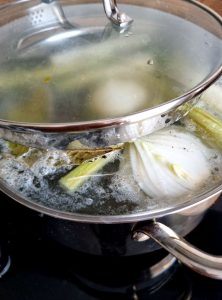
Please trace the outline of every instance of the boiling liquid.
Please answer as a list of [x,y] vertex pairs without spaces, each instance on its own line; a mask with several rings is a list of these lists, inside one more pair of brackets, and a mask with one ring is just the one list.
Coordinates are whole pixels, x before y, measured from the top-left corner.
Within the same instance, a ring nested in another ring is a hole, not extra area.
[[[0,140],[1,157],[0,158],[0,178],[3,184],[5,184],[17,194],[33,202],[61,211],[82,213],[94,215],[108,215],[125,214],[134,212],[164,209],[192,199],[193,195],[198,195],[212,188],[220,183],[222,174],[222,156],[220,152],[212,148],[206,147],[204,155],[208,157],[209,165],[209,177],[203,179],[200,185],[194,190],[178,196],[166,197],[161,196],[151,197],[143,192],[135,180],[132,171],[129,157],[126,151],[120,151],[118,155],[110,162],[95,174],[87,177],[83,184],[71,192],[61,186],[59,180],[75,167],[67,151],[53,150],[47,151],[30,148],[24,149],[24,153],[19,154],[12,150],[10,143],[4,140]],[[190,149],[184,149],[184,155],[188,155],[192,148]]]

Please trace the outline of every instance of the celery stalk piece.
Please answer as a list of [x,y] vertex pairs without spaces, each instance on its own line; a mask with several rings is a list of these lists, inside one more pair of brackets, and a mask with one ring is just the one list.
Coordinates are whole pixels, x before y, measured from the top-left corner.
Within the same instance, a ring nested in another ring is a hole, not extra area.
[[197,134],[199,134],[205,142],[212,146],[216,146],[219,150],[222,150],[222,121],[218,118],[200,108],[196,107],[191,110],[188,115],[193,122],[194,122],[196,126],[196,130]]
[[60,186],[69,192],[73,192],[88,180],[91,175],[93,175],[103,168],[105,165],[114,160],[117,155],[119,152],[119,150],[115,150],[102,156],[100,156],[93,160],[89,160],[84,162],[59,180],[59,182]]

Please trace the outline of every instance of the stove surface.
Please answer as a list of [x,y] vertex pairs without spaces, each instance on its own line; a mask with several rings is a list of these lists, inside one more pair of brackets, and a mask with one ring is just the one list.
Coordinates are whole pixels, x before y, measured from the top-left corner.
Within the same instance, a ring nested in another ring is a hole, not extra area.
[[[134,269],[134,264],[146,260],[146,254],[137,259],[125,258],[124,264],[119,259],[107,258],[102,259],[81,254],[44,238],[42,234],[44,229],[42,223],[43,216],[18,204],[1,193],[0,200],[0,273],[5,273],[0,280],[0,300],[66,300],[125,299],[141,300],[146,299],[181,299],[198,299],[202,300],[206,299],[217,300],[222,299],[222,282],[217,280],[209,279],[196,274],[177,262],[164,274],[151,282],[147,282],[145,270],[140,270],[143,277],[140,285],[124,280],[118,283],[118,272],[120,277],[125,273],[119,272],[118,267],[126,266],[126,274]],[[203,250],[216,255],[222,255],[222,198],[210,209],[201,224],[186,238],[192,243]],[[100,269],[101,262],[105,268],[105,272],[111,276],[109,285],[99,282],[98,278],[101,278]],[[161,250],[156,253],[161,258],[167,254]],[[92,282],[90,278],[95,278]]]

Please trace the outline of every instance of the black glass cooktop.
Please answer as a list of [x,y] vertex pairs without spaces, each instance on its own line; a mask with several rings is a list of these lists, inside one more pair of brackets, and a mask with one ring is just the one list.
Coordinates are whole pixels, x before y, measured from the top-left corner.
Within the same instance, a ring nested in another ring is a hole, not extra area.
[[[121,259],[94,257],[76,252],[48,239],[44,236],[43,216],[24,207],[0,193],[0,275],[0,300],[65,300],[128,299],[138,300],[147,299],[159,300],[166,299],[197,299],[202,300],[206,299],[217,300],[222,300],[222,281],[210,279],[196,274],[177,262],[167,271],[162,275],[153,280],[148,280],[144,271],[138,272],[138,266],[147,260],[146,254],[136,258],[125,258],[124,263]],[[210,209],[201,223],[187,238],[190,242],[204,250],[216,255],[222,255],[222,198]],[[130,282],[128,274],[133,274],[135,270],[141,277],[141,283],[136,285],[134,281]],[[161,249],[153,257],[153,261],[160,259],[167,254]],[[104,276],[109,279],[109,284],[104,285],[101,274],[105,271]]]

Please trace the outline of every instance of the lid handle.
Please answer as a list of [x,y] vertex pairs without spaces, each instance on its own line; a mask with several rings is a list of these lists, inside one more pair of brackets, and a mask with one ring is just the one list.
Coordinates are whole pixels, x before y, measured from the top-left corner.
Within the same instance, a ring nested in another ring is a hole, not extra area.
[[[120,11],[117,6],[116,0],[103,0],[103,4],[105,13],[109,20],[114,24],[121,27],[126,27],[130,25],[133,21],[133,19],[131,18],[123,12],[120,12]],[[43,3],[49,4],[57,0],[42,0]]]
[[130,25],[133,21],[134,20],[123,12],[119,12],[121,11],[118,9],[116,0],[103,0],[103,4],[106,15],[111,22],[116,25],[122,27],[126,27]]

